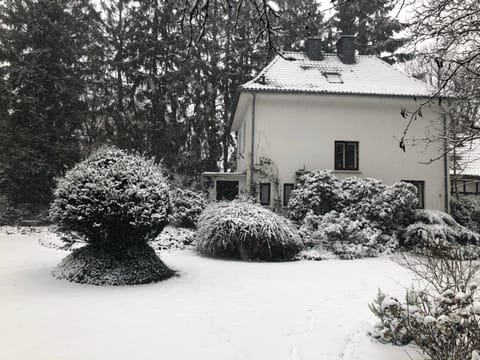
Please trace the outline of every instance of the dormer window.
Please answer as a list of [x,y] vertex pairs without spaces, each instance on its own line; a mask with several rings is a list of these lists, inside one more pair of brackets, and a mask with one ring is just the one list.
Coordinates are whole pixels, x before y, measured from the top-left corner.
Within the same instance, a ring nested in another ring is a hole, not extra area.
[[325,72],[324,75],[326,79],[329,83],[343,84],[340,73],[336,72]]

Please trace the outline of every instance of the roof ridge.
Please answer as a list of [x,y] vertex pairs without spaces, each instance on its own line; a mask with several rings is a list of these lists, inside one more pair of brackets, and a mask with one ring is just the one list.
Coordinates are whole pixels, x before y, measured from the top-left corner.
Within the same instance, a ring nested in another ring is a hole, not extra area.
[[[381,60],[378,55],[370,54],[357,54],[354,56],[364,58],[376,58],[380,60]],[[291,54],[301,55],[306,56],[305,52],[303,51],[282,51],[282,55]],[[323,55],[335,57],[336,57],[339,55],[335,52],[323,52]],[[311,61],[316,61],[320,62],[323,60],[308,60]]]

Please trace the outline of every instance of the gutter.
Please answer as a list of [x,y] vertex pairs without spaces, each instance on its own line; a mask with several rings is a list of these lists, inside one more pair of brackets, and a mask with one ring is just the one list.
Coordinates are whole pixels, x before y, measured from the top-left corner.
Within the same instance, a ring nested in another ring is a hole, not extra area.
[[[432,98],[432,95],[410,94],[399,94],[377,93],[365,93],[342,91],[316,90],[292,89],[288,89],[256,88],[251,88],[242,85],[237,91],[238,93],[245,92],[252,92],[252,91],[264,93],[279,94],[300,94],[323,95],[329,95],[336,96],[341,95],[348,96],[371,97],[401,98],[412,98],[414,97],[418,99],[433,99],[439,97],[437,96]],[[442,99],[450,100],[454,100],[457,98],[454,96],[440,96]]]

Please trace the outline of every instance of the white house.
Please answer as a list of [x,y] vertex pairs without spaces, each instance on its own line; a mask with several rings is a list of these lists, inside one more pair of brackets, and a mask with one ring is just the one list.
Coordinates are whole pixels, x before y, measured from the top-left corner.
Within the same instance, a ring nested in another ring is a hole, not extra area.
[[452,193],[463,195],[473,195],[480,196],[480,139],[466,140],[462,147],[456,148],[453,155],[456,158],[451,163],[450,176],[451,174],[451,187]]
[[401,109],[415,110],[421,102],[432,96],[433,92],[425,83],[410,77],[374,56],[355,55],[354,36],[343,36],[337,41],[337,54],[322,53],[319,39],[306,40],[305,52],[287,52],[278,56],[253,79],[240,87],[233,111],[233,129],[237,134],[237,168],[235,173],[204,173],[212,199],[231,198],[241,193],[257,196],[262,204],[274,207],[286,206],[290,192],[295,186],[296,172],[300,169],[332,169],[338,177],[356,176],[378,178],[389,184],[401,181],[410,181],[417,186],[421,205],[427,208],[444,210],[448,208],[449,176],[447,159],[429,162],[444,152],[444,142],[427,145],[423,142],[414,139],[425,138],[426,134],[442,134],[446,128],[446,119],[440,107],[433,104],[423,110],[423,116],[412,122],[407,135],[412,141],[407,142],[406,152],[399,147],[399,141],[410,119],[401,115]]

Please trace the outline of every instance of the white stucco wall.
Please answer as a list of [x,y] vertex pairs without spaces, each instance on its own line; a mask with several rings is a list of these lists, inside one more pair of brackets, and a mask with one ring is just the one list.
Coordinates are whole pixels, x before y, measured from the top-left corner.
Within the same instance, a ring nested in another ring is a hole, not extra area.
[[[295,171],[301,168],[314,169],[334,169],[334,140],[359,141],[359,172],[336,171],[339,177],[353,176],[372,177],[380,179],[389,185],[402,180],[425,180],[425,208],[445,210],[445,181],[444,160],[440,159],[427,165],[421,163],[440,156],[444,144],[440,141],[425,147],[425,142],[417,142],[413,147],[407,143],[406,153],[399,148],[399,140],[408,121],[399,114],[402,107],[413,110],[417,105],[413,99],[387,97],[290,94],[276,94],[256,93],[254,156],[257,163],[261,156],[271,159],[277,167],[280,180],[280,189],[283,189],[283,183],[295,183]],[[442,133],[443,123],[439,110],[425,109],[422,117],[413,122],[406,138],[424,138],[427,134]],[[251,120],[252,112],[251,103],[243,116],[246,126],[242,123],[239,127],[240,137],[246,136],[246,147],[238,153],[237,172],[248,172],[251,152]],[[251,98],[252,94],[242,94]]]

